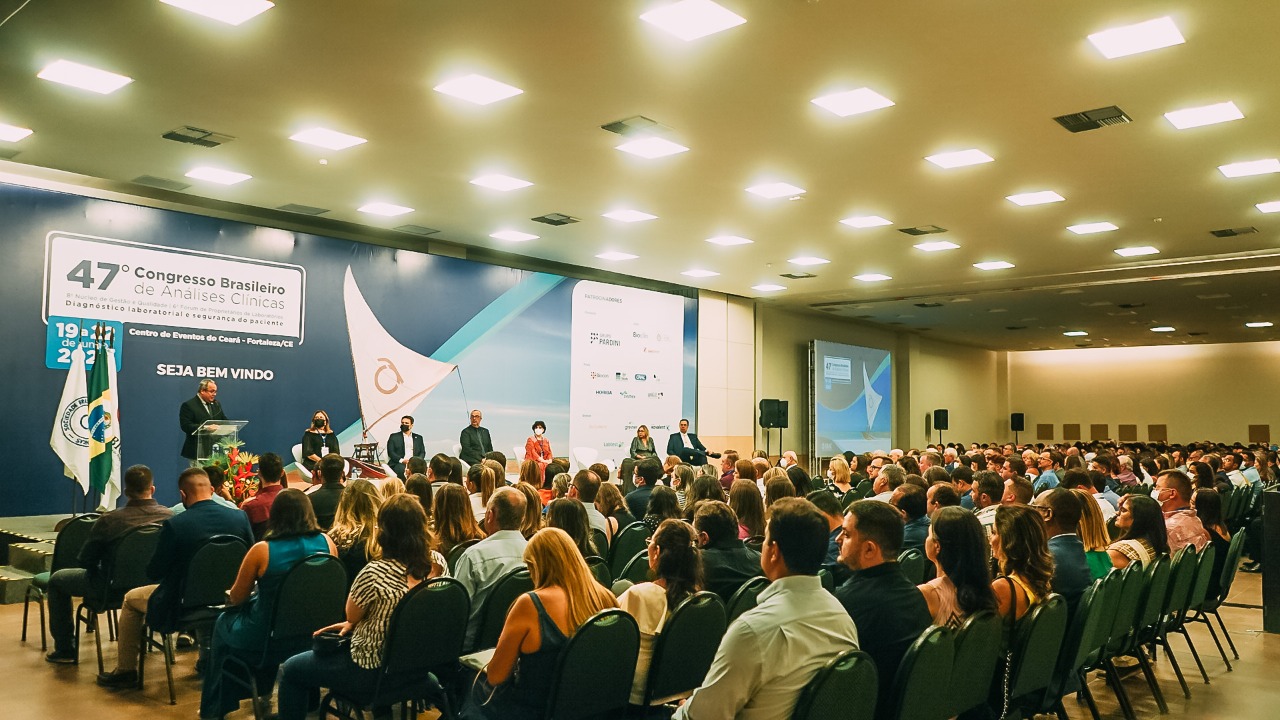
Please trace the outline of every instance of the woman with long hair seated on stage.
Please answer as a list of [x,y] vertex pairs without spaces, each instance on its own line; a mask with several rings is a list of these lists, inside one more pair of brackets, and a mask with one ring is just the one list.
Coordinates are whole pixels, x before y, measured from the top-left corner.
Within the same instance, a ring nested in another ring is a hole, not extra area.
[[454,483],[447,483],[435,490],[433,501],[433,514],[435,531],[440,542],[439,551],[447,556],[455,546],[472,539],[478,540],[485,538],[485,533],[476,522],[468,495],[464,488]]
[[302,466],[310,473],[314,473],[316,465],[323,456],[330,453],[336,453],[341,454],[338,437],[330,427],[329,417],[324,410],[318,410],[313,413],[311,425],[304,431],[301,443]]
[[[309,498],[299,490],[287,489],[279,492],[272,503],[268,529],[264,539],[250,548],[243,561],[234,584],[227,593],[228,611],[219,616],[215,626],[208,662],[205,666],[200,718],[220,718],[238,708],[240,700],[248,695],[240,685],[222,683],[222,667],[229,656],[243,656],[256,663],[270,633],[276,594],[289,571],[307,557],[319,553],[336,554],[334,543],[319,529]],[[268,698],[276,675],[277,666],[269,665],[259,668],[258,684]]]

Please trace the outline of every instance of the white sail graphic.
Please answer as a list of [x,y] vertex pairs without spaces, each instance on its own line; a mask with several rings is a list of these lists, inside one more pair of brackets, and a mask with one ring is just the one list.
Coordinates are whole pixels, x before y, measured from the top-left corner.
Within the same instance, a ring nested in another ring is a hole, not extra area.
[[864,392],[867,415],[868,431],[873,427],[875,418],[882,400],[882,396],[874,391],[869,378],[865,362],[862,365],[862,373],[864,384]]
[[367,435],[380,442],[398,430],[400,416],[409,413],[457,367],[453,364],[441,362],[420,354],[400,344],[384,329],[364,299],[348,266],[344,283],[344,301],[363,427]]

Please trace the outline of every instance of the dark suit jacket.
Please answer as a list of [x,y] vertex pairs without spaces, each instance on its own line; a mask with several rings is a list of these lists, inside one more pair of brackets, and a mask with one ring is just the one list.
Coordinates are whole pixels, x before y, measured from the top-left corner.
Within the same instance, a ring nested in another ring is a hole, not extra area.
[[212,536],[226,534],[240,538],[247,548],[255,542],[248,519],[243,511],[221,505],[210,499],[196,503],[183,512],[164,522],[155,552],[148,566],[147,573],[149,577],[158,581],[159,585],[148,601],[147,622],[150,627],[161,632],[172,631],[181,612],[180,602],[188,566],[197,549]]
[[1048,545],[1054,559],[1054,572],[1051,583],[1053,592],[1061,594],[1067,602],[1069,618],[1074,616],[1075,609],[1083,593],[1092,582],[1092,577],[1084,551],[1084,546],[1078,535],[1059,535],[1049,539]]
[[207,412],[201,399],[198,395],[186,401],[180,406],[179,415],[179,423],[185,437],[180,456],[190,459],[196,459],[196,440],[195,431],[204,423],[210,420],[228,420],[217,400],[210,404],[211,411]]
[[726,604],[735,592],[749,579],[763,574],[760,564],[760,554],[745,545],[735,537],[716,544],[710,544],[702,548],[702,558],[707,589],[719,595]]
[[624,502],[632,516],[638,519],[643,518],[646,514],[649,498],[653,490],[653,486],[649,485],[644,485],[627,494],[624,498]]
[[933,622],[923,595],[902,573],[896,562],[889,562],[857,571],[843,584],[835,589],[834,594],[850,615],[858,631],[859,647],[870,655],[877,668],[880,686],[876,714],[878,720],[888,717],[893,704],[891,696],[895,676],[905,652],[924,630]]
[[327,532],[332,526],[341,497],[344,491],[344,487],[340,481],[332,483],[323,483],[321,487],[311,492],[307,496],[311,502],[317,523],[321,529]]
[[686,462],[696,467],[706,464],[707,458],[707,450],[695,433],[689,432],[688,436],[693,448],[686,448],[678,431],[669,436],[667,448],[667,455],[676,455]]
[[[404,480],[404,472],[406,457],[403,433],[397,431],[390,436],[387,441],[388,463],[400,478]],[[413,448],[408,457],[425,458],[425,446],[421,435],[413,432],[412,437]]]
[[474,428],[469,425],[460,432],[460,439],[461,449],[458,457],[469,465],[473,465],[481,461],[485,454],[493,451],[492,441],[488,429],[483,427]]

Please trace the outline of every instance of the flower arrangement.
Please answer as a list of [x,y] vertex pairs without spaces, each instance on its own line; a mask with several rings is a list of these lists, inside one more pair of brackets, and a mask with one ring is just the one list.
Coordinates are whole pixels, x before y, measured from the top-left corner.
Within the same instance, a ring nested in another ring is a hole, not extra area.
[[242,451],[242,441],[230,441],[222,444],[210,459],[210,464],[220,467],[227,476],[223,486],[225,491],[229,491],[231,498],[238,506],[256,494],[260,486],[260,479],[255,468],[260,458],[256,455]]

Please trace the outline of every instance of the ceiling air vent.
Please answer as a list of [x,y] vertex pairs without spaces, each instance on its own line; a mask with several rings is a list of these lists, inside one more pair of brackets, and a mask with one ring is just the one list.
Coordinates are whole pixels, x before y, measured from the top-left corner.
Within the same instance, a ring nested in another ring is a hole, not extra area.
[[1011,326],[1006,326],[1006,330],[1013,331],[1022,330],[1027,329],[1028,326],[1013,325]]
[[1193,337],[1204,336],[1210,333],[1203,331],[1198,331],[1196,332],[1188,332],[1187,335]]
[[947,232],[947,229],[934,225],[924,225],[922,226],[907,228],[900,228],[899,231],[908,235],[917,236]]
[[942,307],[944,303],[936,302],[926,302],[922,303],[915,303],[915,307],[926,308],[935,308]]
[[232,141],[235,137],[191,126],[183,126],[161,135],[165,139],[210,148]]
[[530,220],[554,226],[561,226],[579,222],[579,219],[571,216],[560,213],[550,213],[545,215],[532,218]]
[[1145,307],[1146,303],[1123,303],[1116,306],[1124,309],[1133,309]]
[[781,277],[794,280],[815,278],[817,275],[809,273],[799,272],[797,273],[785,273],[780,275]]
[[148,175],[143,175],[133,179],[132,182],[138,184],[176,192],[184,191],[191,185],[159,177]]
[[285,212],[315,216],[329,212],[328,209],[316,207],[293,203],[290,203],[276,207],[277,209]]
[[1075,133],[1102,128],[1106,126],[1130,123],[1132,119],[1116,106],[1109,106],[1092,110],[1055,117],[1054,120],[1070,132]]
[[393,228],[396,230],[402,232],[425,236],[435,234],[441,232],[437,229],[435,229],[424,226],[412,224],[407,224]]
[[602,129],[625,136],[639,134],[654,134],[668,132],[670,128],[661,124],[656,121],[646,117],[638,115],[602,125]]
[[1222,238],[1257,233],[1258,231],[1256,227],[1238,227],[1211,231],[1212,235]]

